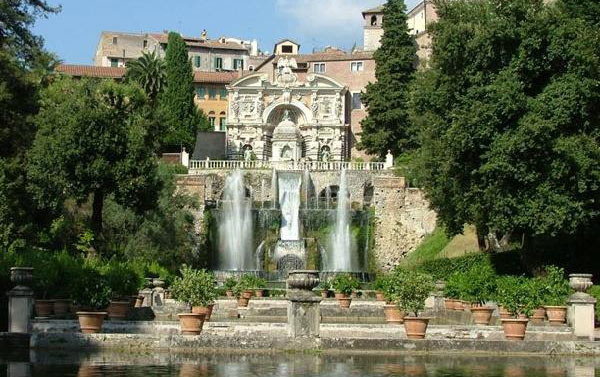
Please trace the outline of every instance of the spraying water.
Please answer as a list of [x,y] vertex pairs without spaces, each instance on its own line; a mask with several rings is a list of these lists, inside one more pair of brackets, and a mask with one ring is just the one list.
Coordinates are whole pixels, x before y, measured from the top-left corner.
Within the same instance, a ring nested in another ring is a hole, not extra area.
[[282,216],[280,234],[280,239],[284,241],[295,241],[299,240],[299,219],[300,197],[300,188],[302,181],[302,177],[299,173],[281,172],[278,174],[279,196],[279,200]]
[[309,194],[310,178],[310,174],[308,169],[305,169],[304,172],[304,179],[303,177],[304,183],[303,181],[304,189],[305,209],[308,209],[309,205]]
[[246,197],[242,170],[235,170],[226,180],[225,184],[222,217],[221,223],[219,227],[220,246],[221,248],[220,269],[225,270],[247,270],[251,269],[252,259],[252,229],[251,202]]
[[277,173],[275,169],[273,167],[272,174],[271,186],[272,204],[272,209],[276,209],[277,197]]
[[357,264],[353,257],[351,236],[350,229],[350,201],[348,197],[347,181],[346,176],[346,171],[342,170],[340,178],[339,190],[337,197],[337,204],[335,229],[332,235],[331,242],[331,256],[328,268],[333,271],[358,271]]

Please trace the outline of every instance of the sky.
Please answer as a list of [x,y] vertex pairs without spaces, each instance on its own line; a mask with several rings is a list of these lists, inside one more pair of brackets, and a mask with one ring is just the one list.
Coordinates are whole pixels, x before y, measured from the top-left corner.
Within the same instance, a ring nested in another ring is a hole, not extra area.
[[[46,48],[57,55],[64,63],[79,64],[91,64],[101,31],[141,32],[160,32],[164,30],[178,31],[186,36],[199,37],[202,30],[206,29],[210,40],[222,36],[235,37],[245,39],[257,39],[261,50],[271,52],[275,42],[288,37],[301,44],[301,53],[310,53],[315,48],[323,48],[329,45],[350,50],[353,45],[362,46],[363,39],[362,28],[363,23],[361,11],[381,4],[385,0],[101,0],[47,0],[50,5],[63,7],[61,12],[38,20],[33,31],[44,38]],[[420,0],[406,0],[409,10]]]

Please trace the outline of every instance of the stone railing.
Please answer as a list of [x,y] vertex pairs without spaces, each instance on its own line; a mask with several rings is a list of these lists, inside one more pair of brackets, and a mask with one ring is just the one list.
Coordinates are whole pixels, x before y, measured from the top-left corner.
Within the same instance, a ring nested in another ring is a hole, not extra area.
[[365,171],[378,171],[388,168],[384,162],[331,162],[309,161],[304,162],[288,161],[268,161],[222,160],[191,160],[189,163],[189,172],[193,175],[195,171],[204,170],[218,170],[241,169],[245,170],[260,169],[293,170],[325,171],[336,170]]

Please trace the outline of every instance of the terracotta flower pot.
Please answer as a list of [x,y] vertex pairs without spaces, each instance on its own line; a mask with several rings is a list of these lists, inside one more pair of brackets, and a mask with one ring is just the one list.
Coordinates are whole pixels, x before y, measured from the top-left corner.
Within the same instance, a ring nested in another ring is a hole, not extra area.
[[528,322],[530,322],[526,319],[501,319],[503,329],[506,339],[511,340],[523,340],[524,338]]
[[206,306],[196,306],[192,307],[192,313],[197,314],[204,314],[205,316],[205,321],[209,321],[213,312],[214,304],[210,304]]
[[473,306],[473,304],[469,302],[465,301],[462,301],[462,309],[465,311],[470,311]]
[[448,310],[454,310],[454,301],[455,300],[446,298],[444,299],[445,309]]
[[482,306],[484,307],[472,307],[470,310],[472,314],[474,323],[480,325],[489,325],[490,322],[492,317],[493,310],[494,309],[486,306]]
[[375,297],[376,297],[376,301],[385,301],[385,298],[383,292],[377,291]]
[[426,332],[430,318],[420,317],[404,317],[404,325],[407,337],[410,339],[425,339]]
[[225,296],[230,298],[233,297],[233,291],[231,290],[226,290],[225,294],[227,295]]
[[205,317],[205,314],[189,313],[180,313],[178,315],[180,323],[181,331],[182,335],[199,335],[202,330]]
[[124,320],[127,316],[130,306],[130,301],[111,301],[111,302],[108,308],[108,315],[109,319],[114,320]]
[[54,300],[40,300],[36,299],[35,302],[35,306],[36,316],[39,317],[47,317],[51,316],[54,312]]
[[251,290],[246,290],[242,293],[242,297],[247,298],[245,299],[249,299],[253,296],[254,292]]
[[350,297],[353,299],[358,298],[358,292],[354,291],[352,292]]
[[264,297],[264,290],[262,289],[257,289],[254,291],[255,297]]
[[101,331],[104,320],[108,312],[77,312],[81,332],[85,334],[89,334],[98,333]]
[[68,314],[70,310],[71,303],[71,299],[55,299],[54,302],[53,310],[55,315],[59,316],[63,316]]
[[511,313],[503,307],[501,306],[499,306],[498,310],[500,319],[511,319],[512,317]]
[[390,304],[386,304],[384,307],[384,312],[386,320],[387,323],[392,324],[402,324],[404,321],[404,313],[396,306],[398,305]]
[[246,298],[242,296],[237,299],[237,303],[238,307],[247,307],[249,302],[249,298]]
[[341,308],[346,309],[350,307],[352,299],[345,294],[341,293],[336,293],[335,296]]
[[567,306],[545,306],[546,314],[551,325],[560,325],[566,323]]
[[543,322],[545,319],[546,310],[542,307],[536,309],[532,312],[531,319],[533,321],[539,322]]
[[328,298],[329,294],[328,290],[322,290],[321,293],[321,297],[324,298]]

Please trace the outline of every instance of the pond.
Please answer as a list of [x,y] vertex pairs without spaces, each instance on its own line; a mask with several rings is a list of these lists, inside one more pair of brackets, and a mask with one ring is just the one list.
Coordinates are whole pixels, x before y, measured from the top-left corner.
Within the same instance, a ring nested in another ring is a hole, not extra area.
[[128,352],[94,352],[80,353],[68,351],[38,352],[32,351],[26,354],[0,355],[0,376],[16,377],[39,376],[53,377],[64,376],[112,376],[134,377],[171,376],[248,377],[252,376],[271,377],[309,376],[320,377],[380,377],[387,376],[472,377],[551,377],[559,376],[572,377],[600,377],[600,361],[592,358],[572,358],[485,356],[469,357],[454,355],[424,355],[306,354],[242,354],[156,353],[136,354]]

